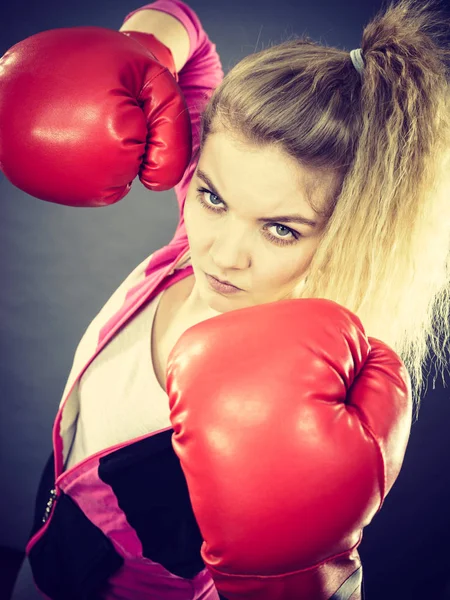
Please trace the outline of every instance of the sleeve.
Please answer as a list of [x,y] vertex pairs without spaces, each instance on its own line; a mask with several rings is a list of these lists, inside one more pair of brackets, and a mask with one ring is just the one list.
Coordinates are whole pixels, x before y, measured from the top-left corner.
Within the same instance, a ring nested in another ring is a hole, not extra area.
[[219,56],[216,50],[216,45],[211,42],[206,34],[196,13],[188,6],[179,0],[156,0],[158,1],[143,6],[125,16],[124,23],[136,12],[147,9],[158,10],[168,13],[178,19],[187,30],[190,42],[190,48],[187,61],[180,73],[178,82],[184,94],[190,115],[192,130],[192,159],[179,183],[174,187],[180,211],[180,220],[174,238],[185,234],[184,218],[183,213],[187,190],[198,161],[197,153],[200,142],[200,123],[202,113],[214,90],[223,80],[224,74]]

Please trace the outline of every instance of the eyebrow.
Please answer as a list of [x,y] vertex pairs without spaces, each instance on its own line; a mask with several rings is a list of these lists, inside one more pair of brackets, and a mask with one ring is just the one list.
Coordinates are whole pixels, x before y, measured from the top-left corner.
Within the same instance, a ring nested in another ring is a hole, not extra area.
[[[259,222],[273,221],[282,222],[293,222],[307,225],[311,227],[317,227],[317,222],[306,218],[300,215],[282,215],[273,217],[259,218],[256,220]],[[203,181],[213,193],[217,196],[222,200],[225,201],[223,197],[219,192],[212,182],[209,176],[205,172],[200,169],[197,169],[197,177]]]

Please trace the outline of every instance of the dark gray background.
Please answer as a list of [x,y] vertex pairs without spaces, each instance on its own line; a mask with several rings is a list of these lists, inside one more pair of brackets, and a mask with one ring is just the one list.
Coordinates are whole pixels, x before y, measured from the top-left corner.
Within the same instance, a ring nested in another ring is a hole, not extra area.
[[[178,210],[173,191],[152,194],[136,178],[131,192],[119,204],[103,209],[78,209],[45,203],[19,191],[0,175],[0,478],[3,487],[0,496],[0,545],[23,550],[31,527],[35,493],[43,465],[51,450],[52,425],[79,339],[97,312],[125,277],[149,254],[169,242],[177,226]],[[439,379],[434,390],[430,387],[423,400],[419,421],[414,424],[402,471],[381,512],[367,528],[360,548],[369,598],[450,598],[444,593],[445,581],[450,579],[450,554],[447,541],[450,530],[450,449],[448,427],[450,416],[449,390]],[[217,45],[225,73],[246,54],[281,41],[293,33],[306,33],[316,40],[350,50],[359,47],[363,26],[383,5],[379,0],[338,3],[330,0],[227,1],[193,0],[187,3],[196,11],[211,40]],[[26,1],[2,8],[0,31],[0,55],[19,40],[46,29],[94,24],[118,30],[125,15],[142,4],[123,0],[82,0],[72,3]]]

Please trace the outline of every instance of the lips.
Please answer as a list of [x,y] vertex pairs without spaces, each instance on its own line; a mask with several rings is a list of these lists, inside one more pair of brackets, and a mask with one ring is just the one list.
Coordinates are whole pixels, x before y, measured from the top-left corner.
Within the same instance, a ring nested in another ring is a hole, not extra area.
[[242,289],[225,280],[222,280],[214,276],[210,275],[212,277],[222,284],[227,285],[233,287],[237,289]]

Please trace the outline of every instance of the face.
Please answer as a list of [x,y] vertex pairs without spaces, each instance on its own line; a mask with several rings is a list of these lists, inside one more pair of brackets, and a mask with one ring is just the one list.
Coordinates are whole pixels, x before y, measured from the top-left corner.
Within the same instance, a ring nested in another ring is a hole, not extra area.
[[[193,312],[203,312],[212,315],[287,298],[296,284],[304,278],[319,242],[325,223],[308,204],[306,192],[314,186],[314,198],[321,210],[338,184],[335,173],[326,174],[301,167],[290,157],[273,147],[262,150],[240,144],[227,133],[218,132],[208,136],[188,190],[184,211],[185,222],[190,249],[195,282],[187,302]],[[243,290],[232,294],[215,291],[208,282],[206,273],[227,281]],[[294,215],[315,222],[315,226],[294,221]],[[288,216],[290,220],[281,220],[279,216]]]

